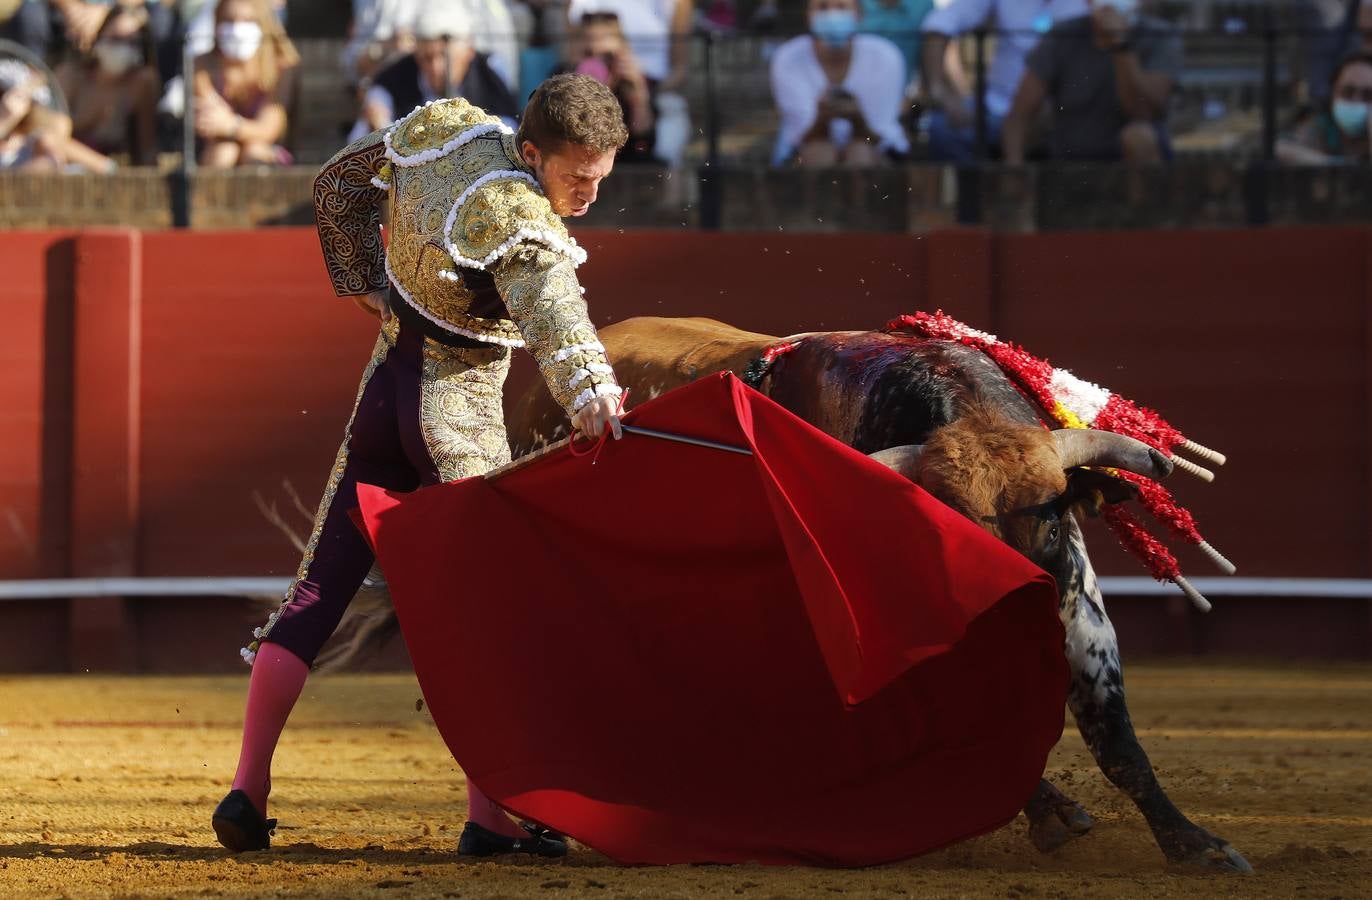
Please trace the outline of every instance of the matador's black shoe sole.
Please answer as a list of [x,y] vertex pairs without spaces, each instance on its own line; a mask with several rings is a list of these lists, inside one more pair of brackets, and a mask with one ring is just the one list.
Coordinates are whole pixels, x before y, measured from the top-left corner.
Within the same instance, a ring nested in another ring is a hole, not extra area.
[[222,800],[214,812],[212,819],[213,828],[220,843],[232,852],[240,852],[269,849],[271,835],[277,823],[276,819],[264,819],[243,791],[235,789]]
[[567,856],[568,848],[564,838],[535,826],[526,825],[522,826],[530,833],[526,838],[513,838],[495,832],[469,821],[464,828],[458,847],[458,856],[479,858],[513,854],[526,854],[549,858],[559,858]]

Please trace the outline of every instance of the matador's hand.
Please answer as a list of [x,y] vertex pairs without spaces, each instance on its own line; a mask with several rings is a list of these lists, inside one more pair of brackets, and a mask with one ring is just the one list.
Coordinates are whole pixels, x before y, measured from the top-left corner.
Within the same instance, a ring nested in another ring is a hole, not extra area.
[[368,313],[377,317],[384,323],[388,322],[393,314],[390,310],[386,291],[376,291],[368,294],[354,296],[354,301],[359,308]]
[[594,398],[583,406],[573,417],[572,422],[576,430],[589,437],[599,438],[608,426],[614,438],[618,441],[622,436],[621,424],[616,413],[619,397],[600,396]]

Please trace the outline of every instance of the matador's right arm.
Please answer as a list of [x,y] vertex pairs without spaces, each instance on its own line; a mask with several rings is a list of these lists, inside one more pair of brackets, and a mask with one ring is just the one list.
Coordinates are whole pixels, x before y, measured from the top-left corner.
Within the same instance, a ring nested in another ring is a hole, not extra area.
[[348,145],[322,167],[313,184],[313,201],[316,224],[328,273],[336,294],[341,297],[356,296],[387,289],[388,284],[385,266],[385,252],[380,231],[381,217],[380,203],[386,196],[383,168],[387,166],[382,130],[378,130]]

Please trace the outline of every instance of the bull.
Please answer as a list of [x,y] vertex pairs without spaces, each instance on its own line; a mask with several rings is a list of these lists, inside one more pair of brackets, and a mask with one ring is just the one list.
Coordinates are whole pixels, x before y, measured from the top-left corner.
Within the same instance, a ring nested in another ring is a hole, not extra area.
[[[1251,874],[1249,863],[1229,843],[1191,822],[1168,797],[1134,731],[1127,705],[1117,640],[1085,544],[1078,519],[1098,513],[1102,505],[1130,499],[1136,488],[1097,470],[1109,466],[1157,479],[1170,474],[1173,464],[1159,452],[1130,438],[1102,432],[1045,429],[1043,418],[989,357],[961,344],[882,332],[833,332],[779,337],[742,331],[711,319],[632,318],[600,331],[619,381],[642,401],[704,376],[728,370],[745,376],[765,395],[831,436],[890,466],[1036,563],[1055,578],[1071,676],[1068,704],[1085,742],[1104,775],[1138,806],[1168,862]],[[1047,853],[1090,831],[1092,816],[1045,779],[1024,807],[1036,848]],[[566,417],[540,385],[518,400],[509,423],[510,444],[516,458],[566,435]],[[768,349],[800,342],[762,373],[758,367]]]

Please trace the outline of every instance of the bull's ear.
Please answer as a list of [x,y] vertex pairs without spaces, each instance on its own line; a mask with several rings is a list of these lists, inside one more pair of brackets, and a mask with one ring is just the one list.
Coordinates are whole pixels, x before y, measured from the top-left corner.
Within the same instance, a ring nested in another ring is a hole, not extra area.
[[1067,486],[1062,498],[1062,506],[1092,517],[1097,517],[1104,506],[1137,499],[1139,491],[1135,484],[1094,469],[1074,468],[1067,472]]

